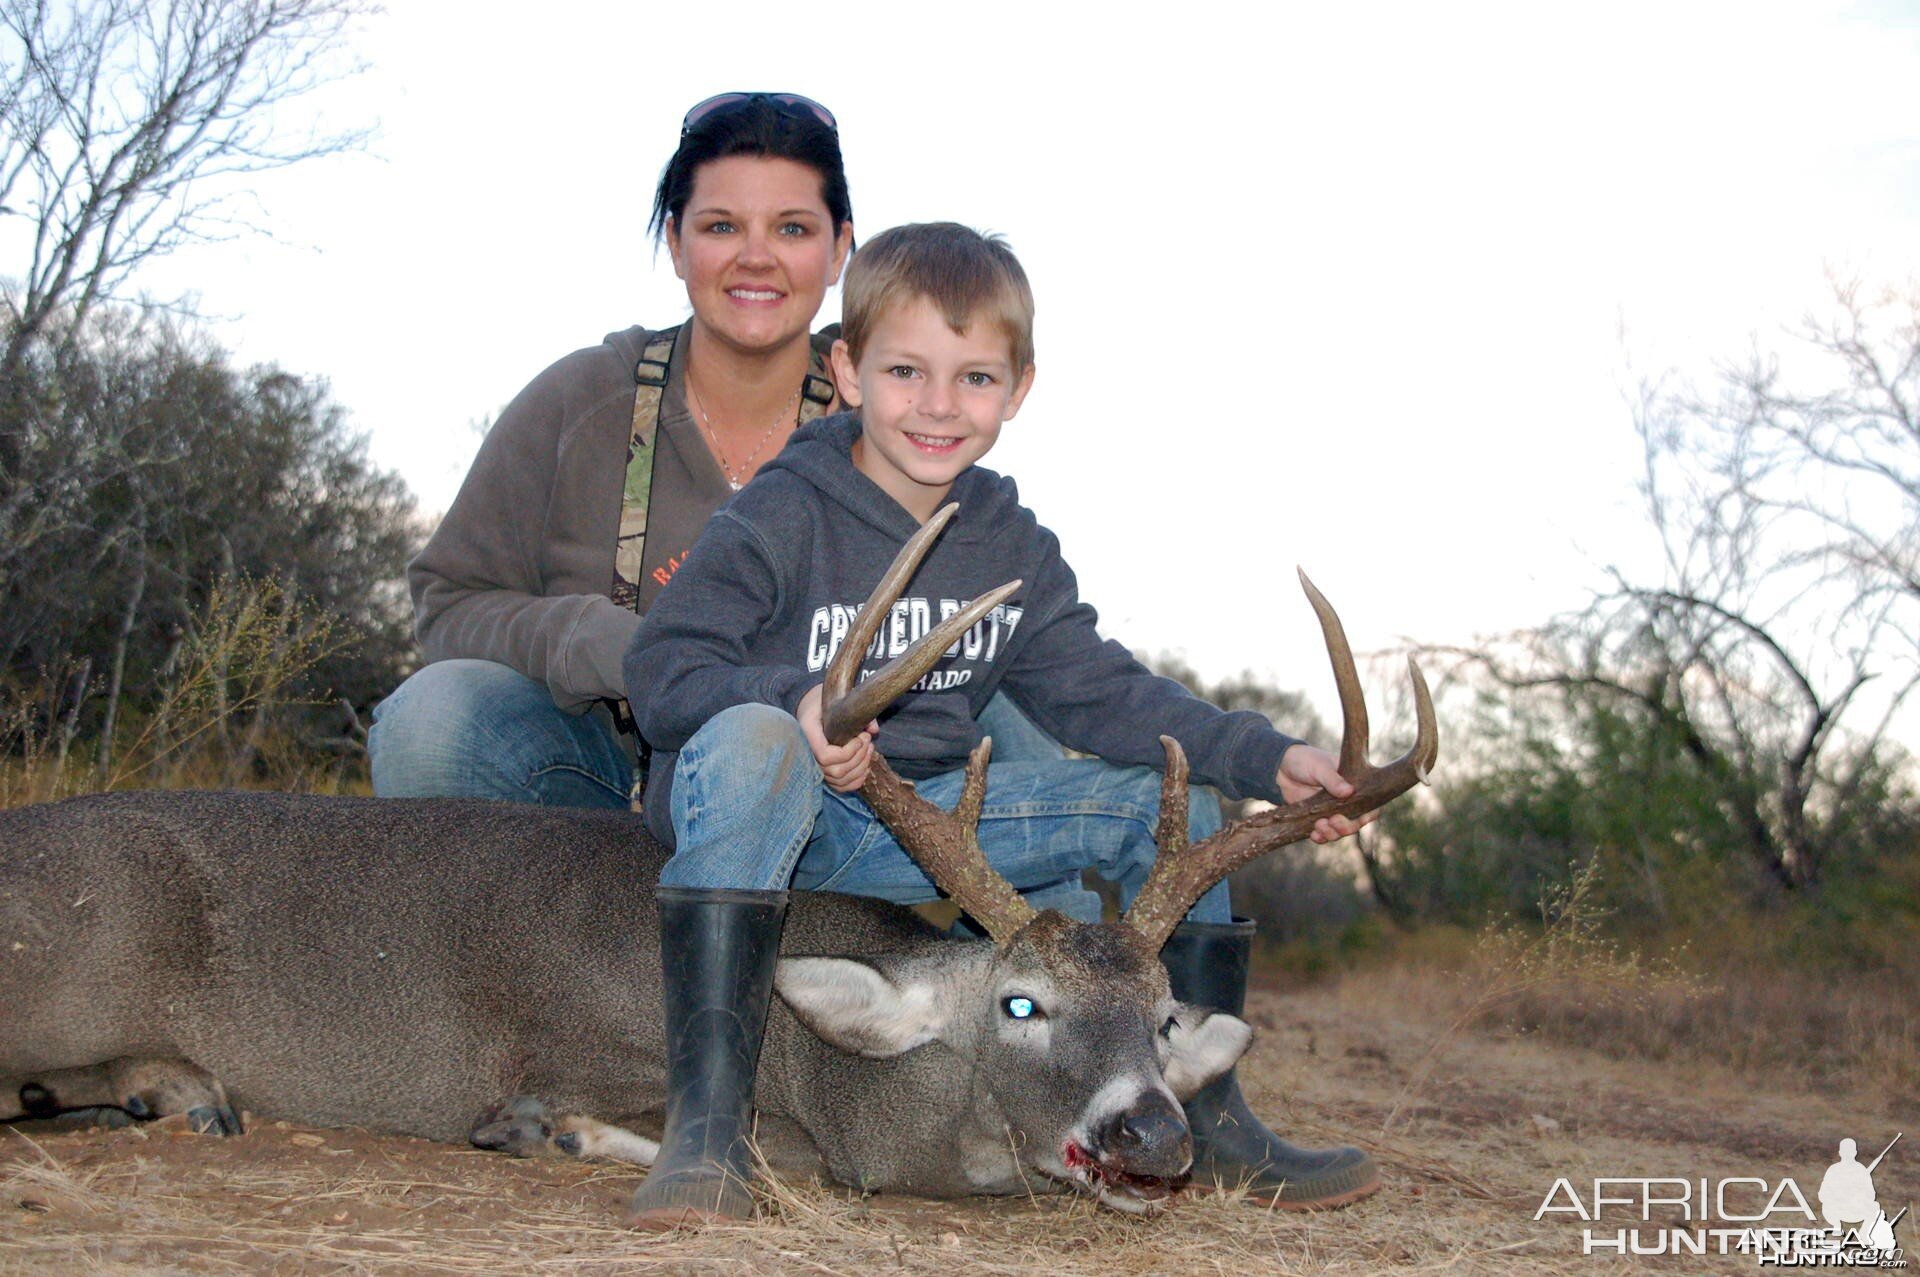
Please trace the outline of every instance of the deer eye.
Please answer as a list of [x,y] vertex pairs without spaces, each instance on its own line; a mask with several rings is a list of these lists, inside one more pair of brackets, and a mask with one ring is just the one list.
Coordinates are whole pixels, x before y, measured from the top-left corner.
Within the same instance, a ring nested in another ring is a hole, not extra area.
[[1177,1017],[1169,1015],[1160,1028],[1159,1032],[1162,1037],[1170,1039],[1174,1030],[1178,1024]]
[[1021,995],[1011,995],[1003,999],[1002,1006],[1003,1011],[1010,1019],[1021,1020],[1044,1018],[1032,999]]

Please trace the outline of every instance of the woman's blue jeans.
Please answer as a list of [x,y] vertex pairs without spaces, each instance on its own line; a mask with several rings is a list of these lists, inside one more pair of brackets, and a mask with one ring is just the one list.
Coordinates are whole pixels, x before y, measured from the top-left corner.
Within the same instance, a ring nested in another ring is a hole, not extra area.
[[[715,716],[681,749],[670,803],[677,850],[662,873],[661,885],[701,888],[829,890],[913,904],[938,898],[932,882],[859,798],[827,789],[797,720],[775,707],[743,704]],[[1119,887],[1124,907],[1144,883],[1154,860],[1161,774],[1147,767],[1120,767],[1095,759],[1069,759],[1043,736],[1053,756],[992,763],[977,838],[989,861],[1038,908],[1053,908],[1083,921],[1099,921],[1101,899],[1082,885],[1081,872],[1089,868]],[[921,796],[948,810],[956,803],[965,773],[957,770],[915,784]],[[1194,922],[1226,923],[1232,919],[1223,882],[1204,895],[1187,917]],[[1197,794],[1189,809],[1192,838],[1214,833],[1221,823],[1219,804]],[[990,727],[998,760],[1002,737]]]
[[[911,903],[934,899],[937,892],[859,800],[828,791],[793,718],[768,706],[742,706],[714,718],[680,753],[672,805],[678,850],[662,875],[662,885],[826,889]],[[424,666],[375,709],[369,740],[375,793],[383,797],[462,796],[563,806],[626,808],[632,786],[632,763],[603,717],[560,711],[544,685],[501,664],[480,660],[450,660]],[[995,746],[979,840],[992,861],[1034,903],[1088,921],[1099,918],[1099,898],[1080,884],[1087,867],[1120,886],[1123,902],[1130,901],[1151,865],[1160,776],[1149,768],[1120,768],[1097,760],[1075,760],[999,695],[979,719]],[[1189,818],[1195,838],[1220,826],[1219,803],[1206,791],[1194,792]],[[1230,918],[1224,882],[1204,896],[1189,917],[1223,923]],[[918,783],[918,791],[945,808],[957,800],[960,772]]]
[[568,713],[558,709],[545,685],[495,661],[464,659],[431,663],[416,672],[374,710],[369,742],[374,792],[381,797],[472,797],[560,806],[627,808],[633,781],[633,765],[609,722],[601,715]]

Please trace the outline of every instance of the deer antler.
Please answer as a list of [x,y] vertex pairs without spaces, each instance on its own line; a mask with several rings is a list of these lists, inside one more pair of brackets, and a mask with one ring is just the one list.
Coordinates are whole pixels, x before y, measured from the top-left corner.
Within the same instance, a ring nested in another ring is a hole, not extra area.
[[[969,757],[962,792],[954,812],[948,813],[917,795],[912,783],[898,776],[877,751],[860,794],[905,850],[941,890],[1002,945],[1035,915],[1035,911],[989,862],[977,842],[977,825],[984,797],[991,740],[985,738]],[[823,731],[830,743],[844,744],[934,665],[971,626],[1020,588],[1018,579],[983,595],[924,635],[898,657],[856,687],[855,682],[864,653],[930,547],[959,507],[952,503],[938,512],[905,544],[857,616],[827,672],[823,694]]]
[[1369,732],[1367,713],[1351,651],[1339,619],[1329,603],[1302,571],[1300,581],[1322,625],[1342,705],[1344,726],[1338,771],[1355,786],[1352,795],[1342,800],[1326,793],[1257,814],[1228,826],[1190,849],[1186,847],[1187,763],[1181,746],[1170,737],[1161,737],[1168,759],[1162,801],[1158,859],[1123,920],[1143,934],[1156,952],[1198,898],[1231,872],[1262,855],[1306,837],[1322,817],[1358,815],[1376,809],[1425,779],[1437,759],[1438,733],[1430,692],[1416,662],[1409,658],[1417,716],[1416,740],[1406,754],[1387,766],[1375,768],[1366,761]]

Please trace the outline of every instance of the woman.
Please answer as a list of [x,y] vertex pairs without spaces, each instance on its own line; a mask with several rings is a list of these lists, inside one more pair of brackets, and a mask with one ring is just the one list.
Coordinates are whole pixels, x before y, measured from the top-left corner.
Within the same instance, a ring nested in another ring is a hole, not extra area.
[[515,398],[491,429],[457,498],[408,573],[426,665],[377,709],[370,740],[375,793],[385,796],[461,795],[562,805],[626,806],[636,780],[633,736],[615,729],[625,721],[619,663],[646,607],[685,555],[710,513],[780,450],[797,424],[831,408],[835,396],[825,361],[832,335],[810,336],[811,324],[853,245],[852,213],[834,119],[824,107],[796,94],[732,93],[708,99],[687,112],[679,145],[658,185],[650,230],[664,237],[693,312],[677,329],[627,328],[558,361]]
[[[664,238],[690,301],[692,318],[672,330],[628,329],[561,360],[529,384],[496,421],[451,509],[408,573],[426,665],[377,708],[370,741],[375,792],[383,796],[469,796],[558,805],[625,807],[637,795],[635,751],[622,698],[621,661],[645,611],[692,546],[709,515],[780,450],[797,425],[837,406],[826,362],[834,332],[808,333],[853,246],[852,212],[833,115],[798,94],[728,93],[694,106],[657,189],[650,229]],[[718,898],[662,904],[662,939],[694,937],[662,953],[670,989],[668,1119],[661,1154],[629,1217],[644,1228],[752,1210],[742,1185],[754,1068],[772,964],[740,987],[750,932],[773,944],[778,920],[749,917],[756,907]],[[1330,1170],[1351,1181],[1359,1151],[1310,1152],[1282,1143],[1247,1111],[1230,1073],[1190,1113],[1200,1168],[1286,1206],[1332,1203]],[[1237,1011],[1244,992],[1250,923],[1179,931],[1163,952],[1180,997]],[[998,697],[980,718],[998,761],[1059,759],[1064,751]],[[1080,917],[1098,900],[1070,883],[1059,899],[1029,898]],[[719,1059],[727,1037],[715,1025],[752,1023],[735,1060]]]

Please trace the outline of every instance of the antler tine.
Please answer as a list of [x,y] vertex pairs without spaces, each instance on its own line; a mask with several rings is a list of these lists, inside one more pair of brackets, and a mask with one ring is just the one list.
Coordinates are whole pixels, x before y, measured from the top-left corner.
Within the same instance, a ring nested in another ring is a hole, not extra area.
[[1018,590],[1023,582],[1015,580],[983,595],[927,633],[863,683],[854,686],[862,658],[931,545],[959,507],[952,502],[935,514],[905,543],[857,615],[827,671],[824,682],[823,733],[833,744],[844,744],[939,661],[941,655],[975,623]]
[[1338,769],[1343,776],[1352,777],[1368,766],[1367,756],[1370,740],[1370,728],[1367,711],[1356,668],[1342,624],[1329,602],[1301,569],[1296,568],[1299,580],[1320,622],[1331,661],[1343,715],[1343,734]]
[[[1168,794],[1174,787],[1176,745],[1169,748],[1168,779],[1163,789],[1160,856],[1124,919],[1158,950],[1198,898],[1228,874],[1262,855],[1300,840],[1324,817],[1357,815],[1377,809],[1418,783],[1424,783],[1438,756],[1438,729],[1430,691],[1416,661],[1408,659],[1417,719],[1416,740],[1406,753],[1389,765],[1375,769],[1365,759],[1368,721],[1351,652],[1334,610],[1302,574],[1301,581],[1321,620],[1342,701],[1345,729],[1339,771],[1355,786],[1352,795],[1341,800],[1323,792],[1310,799],[1265,811],[1230,825],[1181,854],[1170,854],[1171,847],[1184,844],[1184,818],[1175,842],[1166,842]],[[1183,818],[1186,804],[1185,761],[1182,755],[1177,799]]]
[[856,617],[836,657],[829,665],[824,682],[824,699],[830,703],[842,698],[852,689],[863,654],[874,638],[887,611],[903,591],[931,543],[952,519],[958,508],[958,503],[950,503],[938,511],[904,544]]
[[962,790],[953,813],[954,818],[968,829],[976,830],[983,806],[986,788],[986,770],[990,762],[992,738],[986,735],[975,750],[970,753]]
[[1189,834],[1189,765],[1182,746],[1171,736],[1162,735],[1159,739],[1166,754],[1166,767],[1163,781],[1156,837],[1157,857],[1179,855],[1187,849]]
[[[984,739],[970,755],[958,807],[951,814],[926,801],[876,751],[866,781],[859,792],[894,837],[937,886],[1002,945],[1034,916],[1035,911],[989,862],[977,842],[977,825],[984,798],[991,739]],[[822,730],[830,742],[843,745],[941,659],[942,655],[974,624],[1020,588],[1018,579],[983,595],[927,633],[871,677],[855,686],[861,661],[887,615],[958,506],[951,503],[935,514],[902,548],[859,613],[826,672]]]

